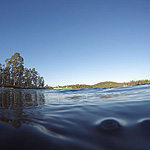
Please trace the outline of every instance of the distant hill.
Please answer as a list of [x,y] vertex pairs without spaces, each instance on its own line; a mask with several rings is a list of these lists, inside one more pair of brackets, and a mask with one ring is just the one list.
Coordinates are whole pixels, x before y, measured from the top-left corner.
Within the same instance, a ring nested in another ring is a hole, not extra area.
[[96,84],[91,87],[95,88],[99,88],[112,87],[116,87],[123,86],[123,83],[119,83],[110,81],[105,81],[107,82],[101,82]]
[[139,85],[144,84],[150,84],[150,80],[147,79],[143,80],[133,81],[133,80],[129,82],[119,83],[111,81],[107,81],[98,83],[93,85],[79,84],[71,85],[61,86],[59,87],[63,87],[63,88],[67,86],[68,87],[73,87],[71,88],[76,89],[91,88],[101,88],[114,87],[129,86]]
[[[123,86],[123,83],[119,83],[110,81],[105,81],[107,82],[101,82],[93,85],[79,84],[71,85],[67,85],[68,87],[72,87],[74,89],[88,88],[101,88],[112,87],[116,87]],[[67,86],[62,86],[62,88],[66,87]]]

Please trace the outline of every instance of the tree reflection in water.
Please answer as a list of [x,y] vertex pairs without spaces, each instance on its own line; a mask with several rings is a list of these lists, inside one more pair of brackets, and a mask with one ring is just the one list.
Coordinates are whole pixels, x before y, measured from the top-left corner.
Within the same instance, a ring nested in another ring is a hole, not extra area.
[[[0,121],[4,122],[5,123],[10,124],[14,127],[17,128],[21,127],[22,122],[23,123],[25,123],[29,124],[24,120],[26,120],[32,116],[30,115],[34,115],[34,110],[38,108],[38,109],[42,107],[38,107],[41,106],[45,104],[45,98],[43,94],[35,90],[14,90],[16,89],[11,90],[5,89],[1,89],[0,92]],[[31,114],[29,110],[33,110]],[[36,111],[35,112],[36,114]]]

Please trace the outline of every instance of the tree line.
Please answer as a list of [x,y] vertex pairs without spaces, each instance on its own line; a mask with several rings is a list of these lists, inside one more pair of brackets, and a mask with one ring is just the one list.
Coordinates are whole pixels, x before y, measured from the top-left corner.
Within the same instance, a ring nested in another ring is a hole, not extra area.
[[[150,84],[150,80],[146,79],[144,80],[139,80],[135,81],[133,80],[129,82],[120,83],[108,81],[104,82],[101,82],[93,85],[79,84],[71,85],[67,85],[68,87],[72,87],[74,89],[90,88],[103,88],[114,87],[129,86],[139,85],[146,84]],[[63,88],[67,86],[59,86]]]
[[10,87],[27,88],[43,88],[44,86],[44,78],[40,76],[40,74],[34,69],[36,68],[29,68],[24,67],[24,58],[19,55],[21,54],[16,52],[15,54],[11,56],[11,58],[6,59],[5,62],[7,64],[1,64],[0,62],[0,86],[3,87]]

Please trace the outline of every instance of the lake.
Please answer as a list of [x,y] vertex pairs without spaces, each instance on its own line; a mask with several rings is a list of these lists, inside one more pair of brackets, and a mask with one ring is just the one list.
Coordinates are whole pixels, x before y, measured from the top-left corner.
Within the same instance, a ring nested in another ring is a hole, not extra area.
[[137,85],[139,86],[109,88],[99,89],[98,88],[92,89],[45,90],[17,89],[0,89],[0,149],[3,150],[150,150],[150,85]]

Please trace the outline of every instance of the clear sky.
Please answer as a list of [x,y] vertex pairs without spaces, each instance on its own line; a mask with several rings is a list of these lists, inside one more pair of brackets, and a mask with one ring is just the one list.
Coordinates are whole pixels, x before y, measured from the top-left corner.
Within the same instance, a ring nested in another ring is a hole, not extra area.
[[150,79],[150,0],[0,0],[0,63],[4,63],[4,60],[11,57],[15,52],[19,52],[24,59],[24,63],[25,67],[32,68],[34,67],[44,78],[46,83],[51,86],[73,84],[93,84],[104,81],[112,81],[121,82],[142,79]]

